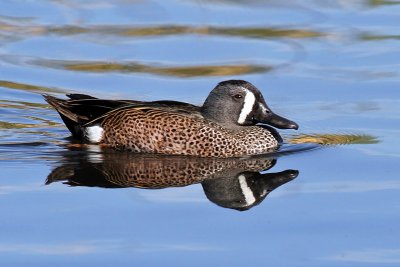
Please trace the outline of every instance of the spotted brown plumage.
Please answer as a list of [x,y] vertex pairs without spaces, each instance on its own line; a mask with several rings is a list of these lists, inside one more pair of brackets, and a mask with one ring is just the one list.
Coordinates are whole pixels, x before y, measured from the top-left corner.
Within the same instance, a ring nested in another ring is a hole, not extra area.
[[268,107],[260,91],[249,82],[237,80],[232,80],[219,83],[211,92],[202,107],[175,101],[164,101],[146,102],[123,100],[103,100],[83,95],[69,95],[70,100],[62,100],[46,95],[46,100],[57,110],[74,137],[90,143],[99,143],[120,150],[125,150],[134,152],[179,155],[190,155],[204,157],[231,157],[260,154],[270,152],[277,148],[281,139],[278,133],[273,128],[257,126],[258,123],[267,124],[280,128],[298,129],[297,124],[273,113]]
[[227,129],[213,122],[208,121],[203,118],[183,114],[176,112],[167,111],[157,108],[138,108],[130,107],[130,108],[119,110],[108,114],[101,124],[104,131],[102,142],[108,144],[112,147],[133,152],[138,152],[164,154],[171,154],[190,155],[210,157],[231,157],[241,155],[250,155],[266,153],[277,147],[278,143],[271,133],[258,126],[243,127],[241,131],[235,131]]

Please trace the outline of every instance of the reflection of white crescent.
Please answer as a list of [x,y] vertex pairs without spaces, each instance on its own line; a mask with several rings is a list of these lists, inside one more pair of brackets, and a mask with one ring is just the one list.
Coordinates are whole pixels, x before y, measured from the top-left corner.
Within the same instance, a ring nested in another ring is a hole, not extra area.
[[239,182],[242,193],[245,199],[247,205],[251,205],[256,202],[256,199],[253,193],[253,192],[248,185],[246,181],[246,177],[243,175],[241,175],[237,178],[239,178]]

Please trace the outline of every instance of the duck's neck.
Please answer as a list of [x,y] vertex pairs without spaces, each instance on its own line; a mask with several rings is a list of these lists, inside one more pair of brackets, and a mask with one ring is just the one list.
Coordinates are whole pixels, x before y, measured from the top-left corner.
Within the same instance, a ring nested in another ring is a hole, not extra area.
[[231,122],[231,118],[225,114],[222,110],[214,107],[212,108],[207,108],[207,106],[204,106],[201,108],[201,112],[204,118],[217,124],[222,127],[236,132],[237,131],[243,130],[243,126]]
[[214,122],[223,127],[230,130],[235,131],[243,130],[243,126],[237,124],[237,120],[233,111],[227,109],[226,104],[215,95],[211,95],[214,93],[210,93],[210,96],[206,100],[201,108],[201,112],[204,118],[210,121]]

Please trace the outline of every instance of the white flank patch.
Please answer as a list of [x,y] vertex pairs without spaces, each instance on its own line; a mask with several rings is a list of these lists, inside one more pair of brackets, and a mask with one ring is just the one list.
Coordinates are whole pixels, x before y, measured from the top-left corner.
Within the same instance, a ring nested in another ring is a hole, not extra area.
[[244,100],[244,104],[238,120],[239,125],[240,124],[243,124],[248,116],[251,112],[253,109],[256,99],[254,94],[250,91],[249,90],[244,88],[245,92],[246,90],[246,95]]
[[101,140],[103,135],[103,131],[104,131],[102,127],[98,125],[94,125],[94,126],[87,127],[85,131],[85,135],[89,142],[94,143],[99,143]]
[[243,175],[238,176],[239,180],[240,187],[245,198],[246,204],[249,205],[250,205],[256,202],[256,199],[252,191],[248,185],[246,181],[246,177]]

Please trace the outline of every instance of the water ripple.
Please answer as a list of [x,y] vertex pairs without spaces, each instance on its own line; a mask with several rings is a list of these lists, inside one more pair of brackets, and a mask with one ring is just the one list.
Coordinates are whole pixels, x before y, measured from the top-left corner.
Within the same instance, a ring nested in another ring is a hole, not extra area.
[[35,36],[56,35],[67,36],[87,34],[94,35],[110,36],[129,37],[156,37],[176,35],[187,35],[192,34],[216,36],[230,36],[246,38],[260,38],[264,39],[277,38],[289,38],[296,39],[324,37],[325,33],[319,31],[308,29],[284,27],[227,27],[205,26],[172,25],[152,26],[145,26],[141,27],[135,26],[101,25],[92,26],[64,25],[58,26],[15,24],[0,21],[0,32],[3,34],[15,34],[21,37]]
[[[26,64],[55,69],[84,72],[92,72],[103,73],[107,72],[128,73],[146,73],[164,76],[171,76],[185,78],[192,77],[215,76],[246,75],[244,74],[264,73],[273,70],[275,67],[267,65],[245,64],[229,64],[207,65],[201,65],[195,66],[191,65],[181,66],[175,66],[155,63],[151,64],[146,64],[133,61],[114,62],[104,61],[68,60],[64,60],[37,58],[6,55],[8,56],[0,56],[0,59],[11,64],[22,65]],[[61,90],[16,83],[12,83],[5,81],[0,81],[0,86],[11,88],[15,88],[27,90],[60,92]]]
[[293,136],[288,139],[288,143],[293,144],[299,144],[312,143],[321,145],[326,146],[337,145],[360,144],[376,144],[380,141],[374,136],[366,134],[301,134],[299,135]]

